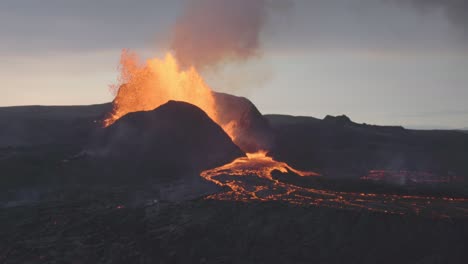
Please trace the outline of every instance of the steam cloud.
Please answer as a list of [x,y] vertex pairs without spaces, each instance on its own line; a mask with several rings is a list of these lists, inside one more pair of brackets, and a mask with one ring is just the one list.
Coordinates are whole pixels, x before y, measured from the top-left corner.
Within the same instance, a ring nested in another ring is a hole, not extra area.
[[175,26],[174,33],[171,46],[178,60],[183,67],[194,66],[200,69],[208,66],[212,66],[226,60],[244,60],[259,55],[260,39],[260,35],[270,5],[268,0],[188,0],[183,14],[178,20]]

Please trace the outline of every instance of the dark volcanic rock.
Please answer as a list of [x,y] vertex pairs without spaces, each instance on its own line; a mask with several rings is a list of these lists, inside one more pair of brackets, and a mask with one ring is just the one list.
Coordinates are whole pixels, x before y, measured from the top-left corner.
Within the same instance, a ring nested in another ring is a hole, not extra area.
[[124,166],[140,171],[144,168],[145,174],[163,174],[180,175],[190,173],[198,173],[203,170],[216,167],[227,163],[245,154],[232,141],[227,134],[200,109],[193,105],[182,102],[170,101],[152,111],[129,113],[107,128],[103,129],[102,134],[97,137],[91,145],[88,152],[98,159],[113,160]]
[[326,122],[339,125],[346,125],[353,124],[353,123],[350,118],[345,115],[337,116],[333,116],[327,115],[324,119],[323,121]]
[[94,132],[94,130],[102,126],[98,123],[112,108],[111,103],[94,105],[84,106],[28,106],[0,107],[0,148],[9,146],[14,147],[18,146],[25,147],[58,144],[72,144],[81,145],[87,142]]
[[275,157],[301,169],[310,170],[317,170],[323,174],[329,176],[358,178],[367,174],[369,170],[393,170],[426,171],[442,176],[453,175],[464,177],[468,176],[468,135],[458,131],[435,131],[409,130],[399,126],[380,126],[355,123],[346,116],[328,116],[323,120],[307,117],[301,117],[274,115],[266,115],[274,129],[277,143],[272,153]]
[[74,200],[57,203],[43,203],[28,207],[24,206],[0,210],[0,261],[4,263],[202,263],[210,264],[229,263],[313,263],[408,264],[421,263],[434,264],[438,263],[465,264],[468,257],[466,248],[467,220],[458,218],[436,219],[427,217],[397,216],[364,211],[355,211],[309,206],[292,206],[282,203],[253,203],[200,200],[178,203],[162,203],[157,206],[119,206],[112,193],[92,199]]
[[223,126],[231,124],[237,137],[233,140],[244,152],[255,152],[261,150],[268,150],[272,148],[274,144],[274,139],[273,132],[268,121],[258,110],[252,102],[245,98],[222,93],[214,93],[218,113]]

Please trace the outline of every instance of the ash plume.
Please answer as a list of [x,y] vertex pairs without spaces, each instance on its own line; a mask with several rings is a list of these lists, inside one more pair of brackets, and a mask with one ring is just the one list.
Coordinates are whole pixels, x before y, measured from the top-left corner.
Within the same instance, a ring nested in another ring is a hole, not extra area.
[[266,0],[188,0],[182,15],[177,21],[173,31],[173,35],[171,46],[179,62],[185,67],[193,66],[199,69],[215,65],[227,60],[244,60],[259,55],[260,51],[260,36],[262,29],[266,22],[268,10],[276,6],[270,1]]

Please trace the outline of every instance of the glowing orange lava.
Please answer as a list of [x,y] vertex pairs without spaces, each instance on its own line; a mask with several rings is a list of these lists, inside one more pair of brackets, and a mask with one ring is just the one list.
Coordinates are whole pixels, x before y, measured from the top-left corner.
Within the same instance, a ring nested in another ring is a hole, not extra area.
[[411,212],[415,214],[423,214],[435,217],[468,217],[468,199],[462,198],[438,197],[410,195],[384,194],[349,192],[344,192],[300,186],[273,177],[271,173],[275,170],[284,173],[290,173],[299,176],[315,176],[319,174],[295,170],[283,162],[278,162],[262,153],[254,153],[245,158],[240,158],[230,163],[220,167],[202,172],[202,177],[220,186],[229,188],[229,190],[208,196],[207,199],[235,201],[281,201],[293,204],[319,206],[344,209],[355,209],[373,211],[382,213],[403,215]]
[[[112,124],[121,117],[131,112],[144,111],[150,111],[171,100],[182,101],[190,103],[200,108],[213,120],[219,124],[218,117],[215,106],[215,100],[211,90],[197,71],[193,67],[186,70],[182,70],[174,57],[171,53],[167,53],[164,59],[153,58],[148,60],[143,64],[139,64],[139,60],[137,56],[123,50],[120,65],[120,75],[119,82],[114,87],[117,91],[116,97],[113,103],[114,107],[112,113],[104,121],[104,125],[108,126]],[[222,127],[230,137],[235,138],[231,129]]]
[[242,157],[237,159],[230,163],[214,169],[202,172],[201,176],[206,179],[214,182],[220,185],[223,185],[219,182],[214,177],[228,171],[230,175],[235,175],[239,176],[246,175],[256,175],[259,177],[268,179],[273,180],[271,173],[276,170],[285,173],[292,172],[303,177],[308,176],[319,176],[319,174],[312,172],[300,171],[293,168],[287,164],[283,162],[279,162],[268,156],[266,151],[261,151],[254,153],[246,153],[247,157]]

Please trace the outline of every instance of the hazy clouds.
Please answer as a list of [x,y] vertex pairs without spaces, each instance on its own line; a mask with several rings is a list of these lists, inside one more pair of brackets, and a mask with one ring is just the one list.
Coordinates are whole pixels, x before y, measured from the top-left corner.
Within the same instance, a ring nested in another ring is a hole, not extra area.
[[[466,35],[468,27],[468,1],[462,0],[250,0],[141,0],[137,1],[119,0],[40,0],[1,0],[0,5],[0,34],[2,38],[0,45],[0,53],[41,51],[84,50],[135,48],[142,48],[172,45],[180,55],[188,60],[218,60],[229,48],[232,56],[244,57],[256,54],[262,44],[277,47],[288,47],[306,49],[311,47],[374,46],[382,49],[419,47],[421,43],[437,49],[458,48],[462,45],[466,46],[468,41],[463,42],[460,37],[460,32]],[[265,17],[278,3],[289,6],[287,16],[274,13],[268,20],[266,31],[261,33],[266,21]],[[194,54],[194,49],[203,51],[217,49],[209,57],[204,54]],[[231,39],[231,35],[236,35],[237,39]]]
[[[0,0],[0,76],[4,85],[0,89],[5,96],[0,97],[0,105],[29,104],[72,104],[101,102],[110,99],[106,84],[112,83],[117,75],[116,69],[121,49],[126,48],[140,52],[145,57],[153,52],[164,52],[173,48],[185,64],[205,65],[234,58],[239,59],[262,56],[251,65],[240,64],[219,80],[215,90],[222,90],[226,87],[251,86],[237,93],[252,98],[263,112],[279,112],[317,116],[345,113],[361,121],[398,124],[403,122],[422,125],[434,122],[449,126],[466,126],[468,111],[465,100],[468,96],[468,77],[465,72],[468,67],[468,1],[462,0],[189,0]],[[272,80],[259,90],[257,78]],[[440,113],[437,122],[421,113]]]
[[2,38],[0,45],[0,53],[31,53],[36,52],[90,51],[106,49],[138,48],[159,45],[161,40],[167,39],[167,30],[173,23],[178,14],[182,0],[163,1],[143,0],[133,1],[121,0],[10,0],[1,0],[0,5],[0,34]]

